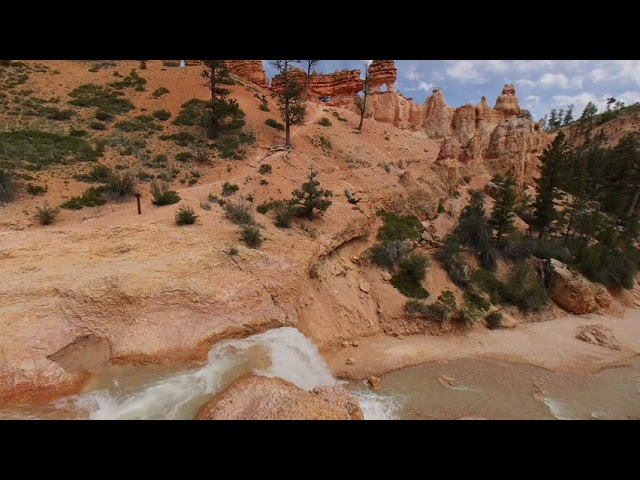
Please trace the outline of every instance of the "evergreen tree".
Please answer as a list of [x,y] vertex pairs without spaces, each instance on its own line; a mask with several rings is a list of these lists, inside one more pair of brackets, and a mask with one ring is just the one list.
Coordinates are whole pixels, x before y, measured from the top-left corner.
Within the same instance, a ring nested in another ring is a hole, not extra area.
[[590,101],[586,106],[580,118],[580,120],[589,120],[593,118],[597,113],[597,107],[594,103]]
[[573,111],[574,105],[569,105],[569,106],[566,113],[564,117],[563,125],[569,125],[573,120]]
[[488,224],[486,212],[484,206],[484,193],[479,190],[470,190],[471,197],[468,204],[463,210],[460,215],[458,224],[455,231],[463,245],[470,247],[476,250],[479,259],[483,268],[490,271],[495,271],[497,258],[497,253],[492,241],[491,230]]
[[230,90],[221,86],[233,83],[231,79],[229,70],[224,60],[203,60],[204,67],[203,76],[209,79],[209,88],[211,92],[211,98],[209,106],[209,110],[204,116],[205,129],[207,138],[214,139],[218,138],[219,134],[228,131],[238,130],[245,125],[244,114],[235,100],[228,98]]
[[312,68],[320,62],[320,60],[305,60],[307,63],[307,73],[305,85],[305,97],[304,95],[305,100],[308,100],[309,96],[309,92],[310,78],[312,72]]
[[515,219],[515,214],[514,210],[516,202],[516,193],[515,188],[516,182],[510,171],[502,183],[498,192],[495,205],[492,213],[488,221],[488,225],[495,231],[495,239],[498,244],[503,243],[503,237],[515,231],[514,221]]
[[320,189],[320,183],[316,178],[318,173],[312,169],[308,181],[303,184],[301,188],[293,191],[293,197],[289,203],[295,208],[297,208],[298,214],[306,216],[311,222],[314,217],[314,209],[322,211],[327,210],[332,203],[328,198],[332,197],[333,193],[329,190]]
[[555,200],[560,197],[558,190],[560,185],[562,169],[566,167],[566,154],[565,135],[560,131],[550,146],[546,148],[540,158],[541,162],[541,168],[540,177],[535,180],[537,187],[537,196],[534,205],[534,221],[532,226],[539,232],[539,237],[542,237],[549,228],[551,224],[557,217],[557,212],[555,206]]
[[285,135],[286,139],[285,144],[286,148],[291,148],[291,126],[300,124],[304,121],[306,114],[306,107],[303,102],[301,96],[303,87],[297,83],[291,74],[291,70],[293,66],[299,60],[274,60],[272,64],[283,78],[284,88],[280,96],[280,110],[282,118],[285,123]]
[[564,109],[560,109],[558,112],[557,121],[556,119],[556,124],[555,128],[558,128],[563,125],[564,119]]
[[552,130],[557,127],[556,126],[558,120],[557,119],[557,113],[556,109],[552,109],[549,114],[548,125],[548,130]]

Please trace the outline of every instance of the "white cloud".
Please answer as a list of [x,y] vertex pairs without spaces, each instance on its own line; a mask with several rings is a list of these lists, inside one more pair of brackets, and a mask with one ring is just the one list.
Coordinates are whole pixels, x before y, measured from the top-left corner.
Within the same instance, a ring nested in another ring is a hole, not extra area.
[[640,84],[640,60],[613,60],[602,62],[601,65],[589,72],[589,77],[594,83],[598,83],[612,81]]
[[486,60],[486,66],[488,70],[494,72],[499,73],[503,73],[509,70],[509,65],[507,61],[503,60]]
[[457,60],[453,61],[448,61],[449,65],[446,69],[446,74],[450,77],[459,81],[462,83],[472,83],[477,84],[486,83],[487,79],[481,76],[476,66],[476,62],[465,60]]
[[617,99],[615,100],[622,101],[627,105],[630,105],[637,102],[640,102],[640,92],[638,91],[628,91],[630,92],[625,92],[614,97]]
[[518,84],[531,88],[538,87],[545,89],[558,88],[563,89],[578,88],[582,87],[583,80],[582,76],[576,75],[568,78],[564,73],[553,73],[547,72],[541,76],[536,80],[531,80],[526,78],[518,80]]
[[529,95],[523,100],[524,104],[529,110],[533,109],[539,104],[541,100],[540,96],[533,95]]
[[424,75],[422,72],[418,71],[417,67],[414,65],[409,65],[408,69],[404,75],[404,77],[413,82],[420,80]]
[[434,84],[425,82],[426,81],[421,81],[419,84],[418,88],[419,90],[423,90],[429,92],[430,92],[433,90]]
[[552,69],[557,61],[551,60],[512,60],[511,63],[514,69],[519,72],[532,72],[537,70],[548,69]]

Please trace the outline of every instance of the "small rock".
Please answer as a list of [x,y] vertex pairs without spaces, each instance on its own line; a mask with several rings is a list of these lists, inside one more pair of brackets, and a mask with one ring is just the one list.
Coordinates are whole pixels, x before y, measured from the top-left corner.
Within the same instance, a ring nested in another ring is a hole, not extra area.
[[371,388],[375,391],[380,391],[382,388],[382,382],[380,378],[375,376],[373,376],[368,379],[368,382]]
[[429,240],[430,236],[429,235],[425,230],[421,235],[421,239],[425,241]]
[[350,343],[346,340],[342,342],[342,347],[344,348],[348,348],[350,345]]
[[345,365],[355,365],[355,359],[353,358],[348,358],[345,363],[347,364]]
[[397,339],[399,340],[403,340],[404,338],[404,336],[400,334],[398,336],[397,334]]
[[353,340],[351,343],[351,344],[353,347],[357,347],[359,346],[359,342],[357,340]]
[[392,279],[392,275],[388,272],[387,271],[383,271],[381,274],[381,277],[383,280],[388,282],[389,281]]
[[359,283],[359,287],[362,292],[369,293],[370,289],[371,289],[371,285],[367,282],[363,280],[362,279]]

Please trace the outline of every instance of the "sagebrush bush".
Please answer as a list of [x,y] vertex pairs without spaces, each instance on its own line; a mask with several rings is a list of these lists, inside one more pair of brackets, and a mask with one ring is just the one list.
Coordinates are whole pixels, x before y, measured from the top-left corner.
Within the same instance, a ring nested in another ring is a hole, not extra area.
[[110,178],[113,174],[112,170],[106,165],[98,164],[93,167],[88,174],[77,175],[74,177],[76,180],[95,183],[106,183]]
[[263,202],[256,207],[256,210],[258,213],[265,214],[272,208],[272,202]]
[[181,163],[186,163],[193,159],[194,155],[190,152],[181,152],[175,155],[175,160]]
[[255,220],[253,216],[251,203],[243,200],[236,203],[229,202],[224,205],[224,209],[227,217],[234,223],[240,225],[251,225],[255,224]]
[[274,225],[279,228],[290,228],[294,214],[294,210],[291,205],[287,202],[283,201],[277,201],[273,202],[274,218]]
[[159,87],[159,88],[155,90],[152,94],[153,97],[158,98],[170,92],[169,91],[167,88],[163,87]]
[[109,197],[113,200],[120,202],[135,194],[136,180],[134,176],[131,172],[126,172],[122,173],[112,173],[107,180],[105,186],[105,191]]
[[322,117],[318,122],[318,124],[325,127],[329,127],[332,126],[332,122],[326,117]]
[[181,199],[179,195],[176,191],[171,190],[168,183],[156,180],[151,185],[152,200],[152,204],[158,206],[163,206],[170,205],[178,203]]
[[222,190],[222,195],[225,196],[230,196],[239,190],[239,186],[236,184],[230,184],[229,182],[225,182],[223,185]]
[[263,242],[263,239],[260,230],[260,228],[256,225],[243,224],[241,234],[243,240],[247,246],[254,249],[260,247]]
[[188,206],[181,206],[176,213],[175,218],[176,224],[180,226],[191,225],[195,223],[198,217],[192,208]]
[[43,205],[36,208],[35,218],[43,225],[49,225],[53,223],[59,212],[59,208],[50,207],[46,201]]
[[270,109],[267,103],[261,103],[259,106],[259,108],[261,111],[268,112],[270,111]]
[[152,116],[161,121],[165,121],[171,118],[171,112],[165,109],[160,109],[162,110],[157,110],[152,113]]
[[88,127],[94,130],[102,131],[106,130],[106,125],[103,124],[103,123],[95,121],[91,121]]
[[27,191],[30,195],[35,196],[43,195],[43,194],[47,192],[48,188],[46,185],[44,187],[39,185],[32,184],[28,184],[27,187]]
[[99,187],[92,187],[88,189],[79,197],[72,197],[61,205],[61,208],[73,210],[78,210],[84,207],[91,207],[100,206],[106,204],[107,202],[103,195],[105,191],[104,185]]

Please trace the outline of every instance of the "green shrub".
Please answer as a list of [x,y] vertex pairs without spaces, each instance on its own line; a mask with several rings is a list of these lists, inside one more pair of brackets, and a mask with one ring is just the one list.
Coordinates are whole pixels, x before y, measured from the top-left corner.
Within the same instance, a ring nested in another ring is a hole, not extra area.
[[59,209],[51,207],[45,201],[44,205],[37,207],[35,217],[42,225],[49,225],[53,223],[59,212]]
[[98,110],[95,115],[95,119],[101,121],[112,121],[115,119],[114,115],[108,112],[102,110]]
[[46,185],[44,187],[39,185],[32,184],[28,184],[27,187],[27,191],[30,195],[35,196],[43,195],[43,194],[47,192],[48,188]]
[[332,149],[332,144],[330,140],[322,135],[315,135],[311,140],[312,144],[316,146],[320,146],[324,152],[326,154],[330,154],[329,153]]
[[288,202],[281,201],[273,202],[273,206],[275,217],[274,225],[279,228],[290,228],[294,214],[294,211],[291,206]]
[[176,153],[175,160],[182,163],[187,163],[191,160],[193,159],[194,155],[190,152],[181,152],[177,154]]
[[259,183],[261,186],[265,186],[269,184],[269,182],[267,180],[263,179],[261,179]]
[[175,125],[184,126],[196,126],[203,127],[205,123],[206,115],[210,108],[210,102],[205,100],[197,99],[191,99],[182,105],[182,109],[172,123]]
[[228,255],[232,257],[237,255],[239,254],[239,250],[237,247],[233,246],[231,247],[230,247],[227,253],[228,253]]
[[163,154],[158,154],[153,158],[152,163],[158,167],[164,167],[168,164],[168,159],[167,155]]
[[487,312],[490,308],[490,303],[481,296],[469,291],[465,291],[463,297],[465,304],[467,304],[478,310]]
[[206,202],[202,202],[201,201],[200,206],[203,210],[210,211],[212,208],[210,203]]
[[142,69],[146,69],[147,67],[147,65],[146,60],[140,60],[140,63],[139,68]]
[[332,126],[332,122],[327,118],[326,117],[322,117],[318,122],[318,124],[325,127],[329,127]]
[[392,240],[394,241],[388,241],[382,244],[374,245],[369,251],[368,256],[372,263],[377,266],[391,271],[393,268],[397,260],[409,250],[408,246],[403,241]]
[[104,185],[100,187],[92,187],[88,189],[79,197],[73,197],[62,204],[61,208],[73,210],[78,210],[84,207],[92,207],[104,205],[108,202],[103,196],[105,189]]
[[413,215],[405,216],[398,215],[394,213],[384,213],[383,216],[384,220],[384,224],[379,230],[377,238],[382,241],[403,240],[407,239],[412,240],[419,240],[423,229],[422,225],[418,217]]
[[469,270],[465,265],[460,256],[461,251],[461,247],[459,239],[455,233],[445,236],[443,246],[436,251],[435,257],[440,262],[447,272],[449,277],[456,286],[465,289],[471,282],[471,278]]
[[136,181],[134,175],[130,172],[126,172],[122,173],[114,173],[109,176],[105,185],[105,192],[112,200],[120,202],[123,201],[129,197],[134,196],[135,192]]
[[240,132],[238,135],[238,142],[241,144],[248,145],[252,145],[254,144],[256,139],[255,134],[253,131],[247,131],[245,132]]
[[576,261],[576,265],[582,274],[592,281],[601,283],[608,288],[616,290],[633,288],[637,271],[637,264],[631,261],[632,252],[631,248],[624,251],[607,247],[601,243],[586,246],[580,253]]
[[85,84],[73,90],[68,95],[74,99],[68,102],[72,105],[86,108],[91,107],[95,107],[102,111],[113,115],[126,113],[134,109],[134,105],[128,100],[122,97],[124,93],[111,90],[105,87],[93,84]]
[[156,180],[151,184],[151,191],[153,199],[151,204],[158,206],[162,206],[171,205],[179,202],[181,199],[179,195],[176,191],[169,190],[169,185],[167,183]]
[[128,121],[119,122],[114,125],[119,130],[126,132],[139,132],[137,131],[148,132],[158,131],[162,130],[162,126],[157,124],[156,120],[153,116],[147,115],[139,115]]
[[85,139],[46,132],[31,130],[0,132],[0,167],[5,166],[12,168],[26,168],[30,170],[39,170],[51,164],[70,164],[75,162],[96,161],[98,154]]
[[259,108],[261,111],[268,112],[270,111],[270,109],[267,103],[261,103],[259,106]]
[[493,330],[500,328],[502,324],[503,316],[500,312],[494,311],[489,314],[486,318],[486,320],[490,329]]
[[228,182],[223,183],[222,194],[224,196],[229,196],[233,194],[239,190],[239,186],[236,184],[231,184]]
[[[208,201],[212,203],[216,203],[222,205],[223,205],[224,202],[224,201],[219,199],[215,194],[211,194],[211,192],[208,196]],[[223,203],[221,203],[222,201]]]
[[95,121],[91,121],[88,127],[94,130],[102,131],[106,130],[106,125],[105,125],[102,123]]
[[171,135],[165,135],[159,136],[160,140],[168,140],[172,141],[178,145],[185,147],[198,141],[198,138],[191,134],[187,132],[181,132]]
[[135,176],[139,179],[138,180],[145,182],[152,180],[154,177],[154,175],[150,174],[149,173],[145,171],[141,171]]
[[74,129],[70,131],[69,136],[74,137],[84,137],[88,135],[88,132],[85,130],[78,129]]
[[72,110],[61,110],[55,107],[47,107],[43,109],[46,118],[57,121],[70,120],[74,113]]
[[262,164],[259,169],[259,173],[264,175],[267,174],[271,174],[272,172],[272,166],[269,164]]
[[444,213],[445,211],[444,203],[441,199],[438,204],[437,211],[438,214]]
[[73,177],[80,181],[96,183],[106,183],[113,174],[112,170],[106,165],[99,164],[93,167],[88,174],[77,175]]
[[174,61],[164,60],[162,63],[163,66],[168,67],[179,67],[179,65],[180,65],[178,61]]
[[391,284],[407,297],[420,298],[424,299],[428,297],[428,292],[420,284],[426,277],[427,268],[430,264],[428,256],[413,252],[400,258],[398,264],[400,272],[393,276],[391,280]]
[[243,200],[236,203],[229,202],[224,205],[225,214],[234,224],[243,225],[255,225],[255,220],[252,211],[252,207],[250,203]]
[[13,176],[9,171],[0,168],[0,201],[6,202],[14,199],[16,187],[16,183]]
[[165,121],[169,119],[171,116],[171,112],[165,109],[160,109],[162,110],[157,110],[152,113],[152,116],[161,121]]
[[257,248],[261,246],[263,240],[259,226],[254,225],[243,224],[241,234],[242,239],[248,247],[253,248]]
[[180,226],[191,225],[195,223],[198,217],[192,208],[188,206],[181,206],[176,213],[175,218],[176,224]]
[[264,202],[262,203],[255,208],[258,213],[265,214],[272,208],[272,203],[274,202]]
[[109,83],[109,86],[117,90],[122,90],[126,88],[134,88],[138,91],[144,91],[144,86],[147,82],[147,80],[139,76],[139,74],[134,70],[132,70],[129,75],[125,77],[121,80]]
[[276,120],[271,118],[270,118],[265,121],[266,125],[271,127],[279,131],[283,131],[285,130],[285,126]]
[[169,91],[167,88],[163,87],[159,87],[159,88],[155,90],[152,94],[153,97],[158,98],[170,92]]

